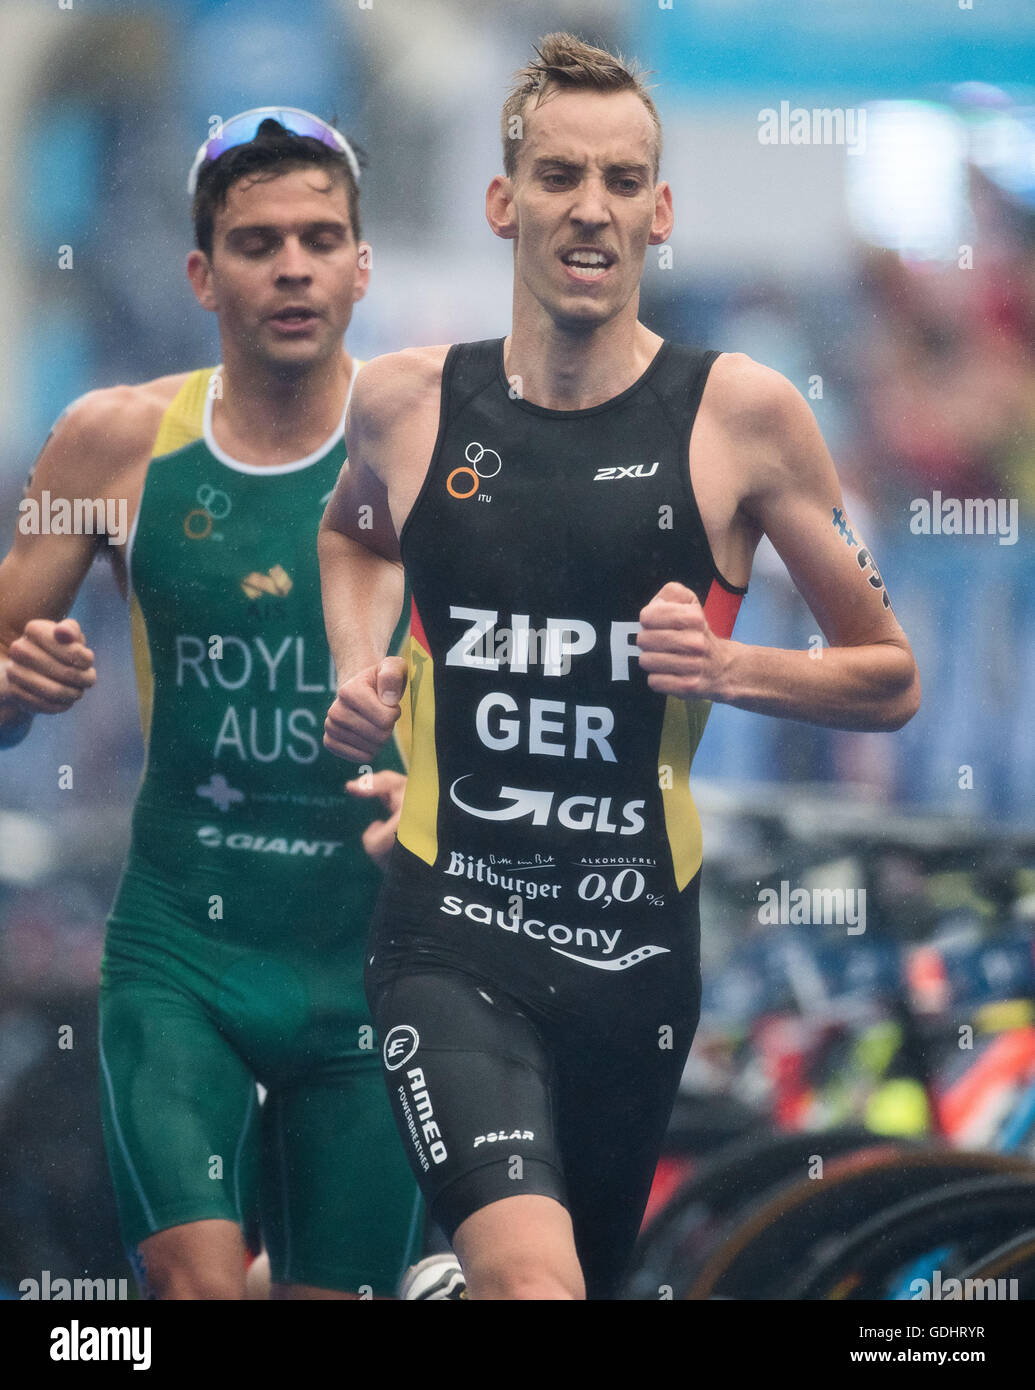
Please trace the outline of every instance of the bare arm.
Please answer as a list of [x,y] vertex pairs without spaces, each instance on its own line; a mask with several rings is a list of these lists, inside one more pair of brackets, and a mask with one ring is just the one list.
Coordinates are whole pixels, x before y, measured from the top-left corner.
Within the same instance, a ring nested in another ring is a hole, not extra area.
[[405,660],[385,655],[400,609],[405,584],[397,539],[431,457],[437,420],[440,362],[427,350],[389,355],[366,365],[357,378],[346,424],[348,457],[324,515],[318,539],[325,624],[339,679],[338,694],[325,722],[325,747],[349,760],[366,760],[387,739],[398,716],[407,673]]
[[387,488],[365,460],[368,454],[375,456],[383,433],[365,402],[360,388],[362,376],[358,379],[347,422],[348,459],[339,476],[321,523],[318,539],[324,617],[328,640],[341,682],[384,657],[402,604],[403,578],[397,538],[390,518]]
[[57,421],[34,467],[19,508],[12,547],[0,564],[0,741],[7,747],[24,737],[35,713],[57,713],[71,707],[96,680],[92,653],[86,646],[77,623],[64,619],[103,539],[95,535],[59,535],[43,533],[40,516],[50,499],[69,499],[74,458],[83,451],[89,429],[83,408],[73,406]]
[[365,761],[385,742],[400,714],[407,672],[404,660],[385,655],[401,606],[404,580],[401,566],[349,535],[350,517],[366,515],[360,510],[372,504],[357,500],[376,491],[377,478],[352,458],[343,469],[321,524],[318,543],[325,626],[338,677],[338,692],[325,721],[324,745],[328,750],[350,760]]
[[830,645],[818,653],[751,646],[714,636],[695,597],[680,585],[669,585],[641,612],[641,661],[653,689],[687,698],[714,700],[747,710],[849,730],[889,731],[902,727],[920,706],[920,682],[911,647],[894,615],[872,556],[847,519],[834,466],[809,406],[791,384],[771,370],[745,359],[727,380],[727,412],[733,460],[748,484],[741,504],[746,514],[769,536]]
[[[182,378],[167,378],[144,387],[117,387],[89,393],[73,404],[57,422],[36,463],[19,510],[12,547],[0,564],[0,746],[18,741],[36,713],[58,714],[71,707],[96,681],[94,658],[77,623],[66,617],[94,557],[109,542],[105,534],[58,534],[43,524],[55,503],[68,502],[73,520],[75,499],[115,503],[114,514],[102,507],[105,520],[113,514],[127,521],[136,499],[161,412]],[[95,529],[102,515],[92,514],[90,525]],[[124,544],[125,533],[111,537]]]

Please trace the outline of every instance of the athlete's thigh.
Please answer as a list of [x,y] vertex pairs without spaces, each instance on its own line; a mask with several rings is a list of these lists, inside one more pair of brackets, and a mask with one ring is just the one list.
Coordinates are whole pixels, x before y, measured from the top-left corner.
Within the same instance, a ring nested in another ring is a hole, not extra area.
[[131,1251],[145,1238],[175,1225],[212,1218],[230,1219],[247,1228],[252,1224],[258,1159],[257,1095],[253,1076],[197,998],[173,980],[161,980],[159,969],[123,972],[109,965],[100,997],[100,1051],[102,1119],[124,1242]]
[[565,1184],[555,1144],[550,1087],[550,1065],[536,1028],[514,1002],[497,990],[459,972],[439,971],[396,975],[380,986],[371,980],[367,987],[381,1044],[381,1055],[391,1108],[402,1143],[434,1219],[451,1239],[458,1226],[476,1211],[496,1200],[523,1194],[547,1196],[565,1203]]
[[696,1011],[667,1011],[670,1022],[659,1022],[651,1008],[637,1006],[620,1014],[606,1037],[595,1037],[592,1029],[569,1029],[566,1042],[556,1044],[555,1110],[558,1144],[569,1189],[569,1205],[589,1299],[613,1298],[617,1294],[638,1233],[666,1129],[696,1025]]
[[381,1296],[394,1295],[404,1269],[417,1258],[423,1221],[420,1194],[400,1145],[385,1094],[376,1051],[315,1061],[302,1077],[272,1084],[264,1102],[260,1197],[262,1227],[274,1283]]

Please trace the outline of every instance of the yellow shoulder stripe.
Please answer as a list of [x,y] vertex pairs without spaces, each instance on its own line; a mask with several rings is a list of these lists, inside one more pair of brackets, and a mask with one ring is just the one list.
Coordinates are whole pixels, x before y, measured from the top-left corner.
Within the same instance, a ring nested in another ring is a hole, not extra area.
[[155,458],[175,451],[201,437],[203,430],[203,420],[205,401],[215,368],[204,368],[191,372],[163,415],[152,453]]

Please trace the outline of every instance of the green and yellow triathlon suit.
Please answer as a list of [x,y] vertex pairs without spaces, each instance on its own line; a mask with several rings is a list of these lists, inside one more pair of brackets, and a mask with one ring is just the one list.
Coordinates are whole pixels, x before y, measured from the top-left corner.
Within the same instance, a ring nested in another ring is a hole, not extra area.
[[[323,625],[316,543],[319,520],[346,456],[341,423],[322,449],[291,464],[261,468],[231,459],[212,438],[211,413],[219,376],[207,368],[192,373],[163,415],[129,544],[130,605],[147,762],[134,813],[129,856],[109,921],[102,972],[100,1045],[103,1122],[124,1239],[133,1259],[140,1241],[170,1226],[212,1218],[232,1219],[250,1234],[261,1228],[275,1281],[389,1295],[414,1252],[422,1221],[416,1189],[389,1110],[361,980],[367,929],[382,874],[362,849],[361,832],[384,808],[344,792],[353,769],[322,748],[323,723],[337,686]],[[391,748],[372,768],[403,766]]]

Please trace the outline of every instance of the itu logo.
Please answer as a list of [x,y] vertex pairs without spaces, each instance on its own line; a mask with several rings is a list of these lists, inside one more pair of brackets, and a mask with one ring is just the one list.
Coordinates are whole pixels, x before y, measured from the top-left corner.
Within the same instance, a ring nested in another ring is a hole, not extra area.
[[450,472],[446,480],[446,488],[451,496],[460,500],[468,499],[478,493],[482,482],[499,474],[502,467],[502,460],[497,452],[480,444],[473,440],[464,451],[468,466],[461,465]]
[[196,499],[200,506],[194,508],[187,513],[183,521],[184,534],[190,539],[199,540],[210,538],[214,540],[223,540],[223,532],[213,530],[213,522],[225,519],[230,513],[232,504],[227,492],[214,488],[211,484],[203,483],[197,488]]

